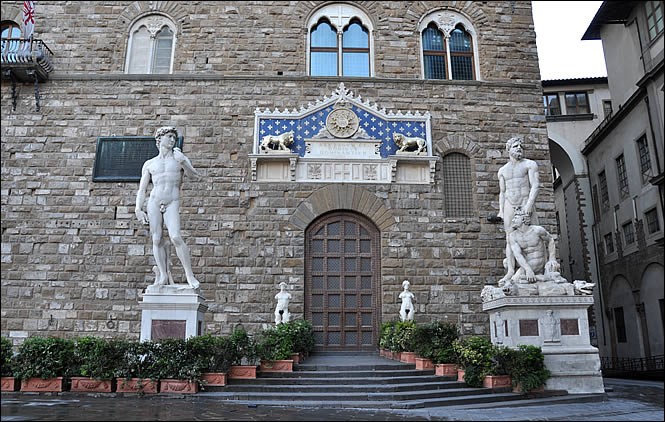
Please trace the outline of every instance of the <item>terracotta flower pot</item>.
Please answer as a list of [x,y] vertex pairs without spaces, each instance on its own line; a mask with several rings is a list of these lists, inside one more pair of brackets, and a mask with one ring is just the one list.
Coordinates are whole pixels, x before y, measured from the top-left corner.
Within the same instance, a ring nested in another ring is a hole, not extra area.
[[72,380],[71,387],[70,391],[75,392],[112,392],[113,384],[111,380],[96,380],[89,377],[72,377],[71,380]]
[[257,366],[253,365],[241,365],[237,366],[232,366],[228,375],[229,378],[232,379],[237,378],[252,379],[256,378]]
[[199,387],[197,382],[191,382],[187,380],[173,379],[160,379],[160,393],[171,394],[194,394],[199,391]]
[[292,359],[294,364],[299,364],[300,362],[300,355],[299,353],[295,353],[291,355],[291,361]]
[[416,369],[419,370],[429,370],[434,369],[434,365],[430,359],[420,358],[415,358]]
[[201,376],[201,380],[203,381],[203,386],[225,386],[227,383],[227,373],[216,373],[211,372],[207,373],[203,373]]
[[458,369],[457,371],[458,381],[464,382],[464,380],[465,370]]
[[457,369],[457,365],[455,364],[438,364],[436,365],[435,366],[435,374],[438,376],[457,376],[458,374]]
[[[125,378],[117,378],[117,388],[116,392],[131,393],[138,393],[139,389],[138,385],[140,378],[129,378],[125,383]],[[150,379],[142,379],[141,382],[143,388],[142,392],[148,394],[157,393],[158,387],[158,382]]]
[[392,359],[397,361],[401,361],[401,353],[403,352],[393,352]]
[[261,372],[293,372],[293,360],[275,360],[273,361],[261,361]]
[[496,376],[485,376],[483,380],[483,387],[488,388],[494,388],[511,387],[512,385],[511,379],[510,375],[500,375]]
[[18,378],[12,377],[1,377],[1,391],[18,391],[20,387],[20,383]]
[[54,378],[45,379],[35,378],[30,378],[26,380],[22,380],[21,385],[21,391],[26,392],[60,392],[64,391],[64,377],[58,377]]
[[415,363],[416,356],[416,352],[401,352],[400,357],[400,362],[411,364]]

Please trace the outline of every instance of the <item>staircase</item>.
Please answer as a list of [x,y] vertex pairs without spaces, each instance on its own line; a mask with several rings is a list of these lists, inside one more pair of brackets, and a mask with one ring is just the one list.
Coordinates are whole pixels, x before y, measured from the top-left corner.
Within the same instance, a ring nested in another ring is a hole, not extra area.
[[405,364],[380,357],[377,352],[327,352],[314,354],[303,363],[294,366],[294,371],[290,373],[258,373],[257,379],[231,379],[226,387],[207,387],[201,395],[210,395],[216,398],[252,405],[275,405],[353,408],[402,409],[503,402],[524,399],[521,395],[511,392],[511,388],[472,388],[452,377],[435,376],[433,370],[416,370],[414,364]]

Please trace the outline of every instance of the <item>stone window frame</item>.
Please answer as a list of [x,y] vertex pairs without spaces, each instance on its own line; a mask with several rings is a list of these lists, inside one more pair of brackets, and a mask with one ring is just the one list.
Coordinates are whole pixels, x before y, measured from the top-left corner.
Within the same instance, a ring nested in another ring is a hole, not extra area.
[[658,212],[656,206],[644,212],[644,219],[646,223],[647,234],[650,236],[657,233],[661,230],[659,221],[658,216]]
[[632,220],[629,220],[623,224],[622,225],[622,229],[624,240],[626,246],[633,244],[636,240],[635,233],[635,225],[634,225]]
[[150,34],[151,43],[150,50],[150,59],[149,57],[150,69],[146,74],[153,74],[153,63],[155,46],[155,39],[157,35],[166,25],[173,35],[169,70],[168,74],[172,74],[174,65],[177,40],[178,35],[177,26],[173,20],[167,15],[157,12],[151,12],[135,19],[129,27],[125,61],[124,73],[129,74],[130,63],[131,61],[134,35],[143,25],[147,28]]
[[[474,164],[473,157],[464,151],[460,151],[456,149],[454,150],[450,150],[441,155],[442,172],[445,171],[444,168],[446,164],[446,158],[454,154],[458,154],[466,157],[469,169],[469,180],[468,180],[470,191],[470,204],[467,205],[470,207],[470,213],[462,215],[460,214],[451,215],[446,205],[446,199],[444,198],[443,210],[446,219],[470,218],[476,216],[475,198],[474,191],[474,179],[473,170]],[[445,195],[447,182],[445,177],[442,177],[443,190]]]
[[343,44],[342,39],[344,31],[353,21],[359,21],[361,25],[368,31],[369,41],[369,77],[375,77],[374,50],[374,35],[375,27],[373,22],[369,15],[357,6],[345,3],[332,3],[323,6],[310,15],[307,20],[305,33],[306,53],[306,71],[308,76],[311,76],[311,37],[312,29],[316,27],[322,20],[328,22],[333,28],[337,30],[337,77],[344,77],[342,57],[343,51]]
[[650,149],[648,143],[646,134],[642,134],[635,142],[640,168],[642,185],[648,184],[650,179],[652,175],[652,166],[650,153]]
[[452,64],[449,40],[451,34],[453,30],[462,28],[471,38],[471,49],[473,80],[477,81],[481,80],[478,53],[479,49],[478,44],[478,34],[471,20],[467,17],[456,11],[447,9],[433,11],[422,17],[418,24],[417,31],[418,29],[421,69],[421,79],[425,79],[424,49],[423,40],[423,33],[431,23],[435,24],[439,31],[443,32],[446,56],[446,72],[447,80],[453,81],[452,70]]

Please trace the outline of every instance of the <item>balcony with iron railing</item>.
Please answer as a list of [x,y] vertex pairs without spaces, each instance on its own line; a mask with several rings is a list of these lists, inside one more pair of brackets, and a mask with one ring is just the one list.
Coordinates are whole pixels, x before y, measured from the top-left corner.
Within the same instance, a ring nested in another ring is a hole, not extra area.
[[54,68],[50,57],[54,54],[49,47],[40,39],[2,38],[0,46],[1,76],[3,80],[11,80],[12,84],[12,109],[16,110],[17,95],[16,92],[16,83],[34,83],[36,107],[39,112],[39,98],[38,83],[47,81]]

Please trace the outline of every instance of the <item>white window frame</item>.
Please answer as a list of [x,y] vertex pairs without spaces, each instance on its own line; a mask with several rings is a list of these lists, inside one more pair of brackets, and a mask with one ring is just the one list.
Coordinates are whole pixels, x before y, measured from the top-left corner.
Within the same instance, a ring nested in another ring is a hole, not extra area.
[[173,34],[173,39],[169,71],[169,75],[173,73],[175,49],[177,38],[177,28],[174,22],[167,16],[157,13],[152,13],[138,19],[131,25],[129,33],[126,58],[125,67],[125,73],[129,74],[129,66],[132,55],[133,35],[144,25],[150,34],[151,41],[150,50],[150,56],[148,60],[149,66],[149,71],[145,74],[152,74],[153,58],[155,43],[155,38],[166,25]]
[[453,80],[452,73],[451,58],[449,40],[452,32],[460,23],[464,30],[472,37],[473,53],[473,64],[475,76],[475,80],[480,81],[481,77],[478,56],[478,35],[470,20],[466,17],[456,12],[449,10],[438,10],[425,15],[420,21],[418,25],[419,44],[420,48],[421,78],[425,79],[424,49],[423,42],[423,33],[431,23],[434,23],[439,30],[443,33],[446,53],[446,64],[448,72],[448,80]]
[[307,23],[306,40],[306,57],[307,75],[311,76],[311,34],[313,27],[317,25],[322,18],[327,18],[333,28],[337,31],[338,61],[338,72],[337,76],[343,76],[342,49],[343,43],[342,38],[344,28],[349,25],[350,21],[355,18],[361,21],[362,26],[368,30],[369,34],[369,77],[374,77],[375,73],[374,58],[374,43],[373,38],[374,28],[371,20],[368,15],[359,8],[349,4],[329,4],[319,9],[311,15]]

